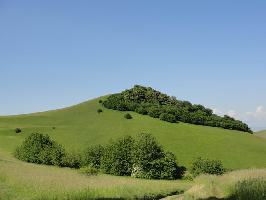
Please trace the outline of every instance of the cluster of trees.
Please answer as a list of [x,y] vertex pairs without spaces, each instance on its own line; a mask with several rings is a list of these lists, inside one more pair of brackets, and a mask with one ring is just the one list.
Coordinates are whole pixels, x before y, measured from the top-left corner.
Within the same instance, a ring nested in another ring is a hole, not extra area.
[[59,144],[53,140],[47,135],[45,135],[37,133],[33,133],[25,139],[21,146],[17,147],[15,151],[15,157],[23,161],[32,163],[49,165],[53,165],[62,167],[79,168],[81,163],[80,162],[80,155],[78,154],[71,153],[67,153],[63,146]]
[[178,100],[174,97],[169,96],[153,89],[149,87],[145,87],[137,85],[132,88],[133,89],[126,90],[120,93],[111,95],[104,101],[102,102],[104,107],[111,109],[123,111],[134,111],[140,114],[148,115],[154,118],[158,118],[164,121],[175,123],[179,121],[192,124],[209,126],[216,127],[221,127],[225,129],[237,130],[252,133],[252,132],[248,125],[240,121],[226,115],[222,117],[214,114],[212,110],[205,107],[201,105],[194,105],[187,101]]
[[54,141],[47,135],[35,133],[27,137],[21,146],[18,147],[15,152],[15,157],[26,162],[49,165],[54,165],[62,167],[81,168],[88,167],[84,170],[95,173],[99,171],[103,173],[121,176],[130,176],[138,178],[153,179],[167,179],[171,180],[181,178],[184,172],[184,168],[177,166],[175,155],[170,152],[166,152],[152,135],[142,133],[135,138],[128,136],[111,141],[105,146],[100,145],[89,147],[82,153],[67,153],[63,147]]

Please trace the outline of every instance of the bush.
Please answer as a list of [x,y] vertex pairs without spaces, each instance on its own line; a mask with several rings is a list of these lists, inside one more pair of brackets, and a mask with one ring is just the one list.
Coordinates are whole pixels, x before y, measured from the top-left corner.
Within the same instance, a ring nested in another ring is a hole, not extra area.
[[83,167],[80,169],[80,173],[90,176],[94,176],[98,174],[99,170],[97,168],[90,166],[85,166],[87,167]]
[[66,153],[63,158],[62,161],[62,166],[65,167],[73,168],[77,169],[81,167],[82,159],[81,160],[81,155],[78,153]]
[[19,128],[16,128],[15,131],[15,133],[21,133],[23,131]]
[[99,169],[101,164],[101,160],[104,152],[104,147],[100,145],[96,145],[98,146],[93,146],[86,149],[84,153],[82,165],[85,166],[90,166]]
[[124,118],[128,119],[132,119],[133,117],[128,113],[124,115]]
[[173,153],[167,152],[165,153],[161,146],[159,145],[157,141],[152,135],[143,133],[138,136],[138,137],[135,143],[133,154],[133,163],[134,163],[132,172],[131,176],[136,178],[157,179],[170,179],[168,180],[176,179],[181,177],[183,172],[181,167],[180,169],[176,162],[176,158]]
[[172,123],[176,123],[177,122],[176,118],[173,114],[163,113],[160,115],[160,120],[165,121]]
[[231,193],[231,199],[238,200],[265,200],[266,198],[266,180],[261,178],[256,178],[254,179],[250,179],[241,181],[236,184]]
[[101,100],[99,100],[99,103],[102,104],[104,102]]
[[139,114],[146,115],[148,114],[148,112],[146,108],[142,106],[138,106],[140,107],[137,107],[135,111]]
[[132,151],[134,143],[134,139],[130,136],[125,136],[125,137],[118,139],[114,141],[111,141],[105,149],[103,156],[101,160],[101,169],[104,173],[121,176],[127,176],[131,175],[133,165],[132,158]]
[[98,114],[99,112],[99,114],[103,112],[103,110],[102,109],[98,109],[97,112]]
[[206,174],[221,175],[225,172],[225,168],[223,167],[222,162],[218,160],[214,160],[204,159],[200,157],[193,162],[191,172],[194,175],[192,176],[197,176],[201,174]]
[[152,106],[153,107],[149,107],[148,110],[148,115],[151,117],[155,118],[159,118],[161,114],[162,110],[158,107]]
[[55,141],[51,140],[49,136],[37,133],[33,133],[25,139],[22,145],[18,147],[17,148],[15,152],[15,157],[16,157],[21,160],[32,163],[51,165],[62,166],[63,157],[65,156],[65,151],[63,147],[55,142]]

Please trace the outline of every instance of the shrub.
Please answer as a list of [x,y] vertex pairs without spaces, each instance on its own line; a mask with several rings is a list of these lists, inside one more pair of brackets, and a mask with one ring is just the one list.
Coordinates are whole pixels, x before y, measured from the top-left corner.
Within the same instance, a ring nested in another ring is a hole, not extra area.
[[62,166],[65,167],[73,168],[77,169],[81,167],[82,160],[81,159],[81,155],[78,153],[66,153],[63,157],[62,162]]
[[103,112],[103,110],[102,109],[98,109],[97,112],[98,114],[99,112],[99,114]]
[[126,136],[124,137],[110,142],[105,149],[103,156],[101,160],[101,169],[104,173],[121,176],[127,176],[131,175],[133,165],[132,158],[132,151],[134,143],[134,139],[130,136]]
[[138,106],[140,107],[137,107],[135,111],[139,114],[146,115],[148,114],[148,112],[146,108],[142,106]]
[[194,175],[192,176],[197,176],[201,174],[206,174],[221,175],[225,172],[225,168],[223,167],[222,162],[218,160],[214,160],[204,159],[200,157],[193,162],[191,172]]
[[23,131],[19,128],[16,128],[15,131],[15,133],[21,133]]
[[231,193],[231,199],[238,200],[265,200],[266,198],[266,180],[261,178],[253,178],[255,179],[251,179],[240,181],[236,184]]
[[80,168],[80,173],[90,176],[94,176],[98,174],[99,170],[96,168],[91,166],[88,166]]
[[136,178],[157,179],[176,179],[181,177],[183,172],[181,167],[180,169],[176,162],[176,158],[173,153],[167,152],[165,153],[164,151],[157,141],[152,135],[143,133],[138,136],[138,137],[135,143],[133,154],[133,163],[134,163],[132,172],[131,176]]
[[132,116],[128,113],[124,115],[124,118],[128,119],[132,119]]
[[162,110],[158,107],[154,106],[150,107],[148,109],[148,115],[151,117],[155,118],[159,118],[161,114]]
[[176,118],[173,114],[163,113],[160,115],[160,120],[165,121],[172,123],[176,123],[177,122]]
[[104,152],[104,147],[100,145],[96,145],[98,146],[92,146],[86,149],[84,153],[82,165],[85,166],[90,166],[99,169],[101,164],[101,160]]
[[99,100],[99,103],[102,104],[104,102],[101,100]]
[[15,152],[15,157],[16,157],[21,160],[32,163],[51,165],[55,165],[60,166],[62,165],[62,160],[65,154],[65,151],[63,147],[52,140],[48,137],[50,136],[37,133],[33,133],[25,139],[21,146],[17,147],[17,148]]

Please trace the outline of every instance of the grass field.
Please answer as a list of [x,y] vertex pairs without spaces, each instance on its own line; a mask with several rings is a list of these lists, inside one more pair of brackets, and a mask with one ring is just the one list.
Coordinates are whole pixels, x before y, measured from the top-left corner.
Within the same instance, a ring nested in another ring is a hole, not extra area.
[[[70,151],[80,151],[90,145],[107,143],[111,138],[116,138],[125,135],[135,135],[141,132],[145,132],[152,133],[166,149],[175,153],[178,159],[179,163],[188,167],[193,159],[199,156],[218,159],[221,159],[227,168],[236,169],[256,167],[266,167],[266,139],[245,133],[217,128],[207,127],[181,123],[177,124],[173,124],[165,122],[145,116],[132,113],[133,120],[125,120],[123,112],[103,109],[104,113],[98,114],[97,109],[103,107],[98,102],[99,98],[75,106],[64,109],[32,114],[15,116],[0,117],[0,200],[27,199],[76,199],[101,198],[129,198],[160,197],[184,191],[190,188],[195,183],[184,181],[155,181],[135,179],[127,177],[118,177],[103,175],[88,177],[81,174],[76,170],[30,164],[19,161],[12,156],[12,152],[23,140],[28,135],[33,132],[46,133],[58,142],[62,144]],[[215,190],[218,196],[226,195],[226,188],[220,187],[224,179],[230,182],[233,178],[220,178],[209,176],[204,178],[198,178],[195,185],[190,192],[197,188],[197,184],[202,182],[209,187],[209,181],[217,183]],[[18,127],[22,129],[22,133],[16,134],[14,129]],[[207,194],[212,194],[208,189]]]
[[260,131],[255,133],[255,135],[259,137],[264,138],[266,139],[266,131],[264,130],[265,131]]
[[[218,128],[207,127],[181,123],[177,124],[173,124],[165,122],[145,116],[132,113],[133,119],[127,120],[123,118],[124,113],[117,111],[103,109],[104,113],[98,114],[97,109],[101,107],[97,99],[64,109],[26,115],[4,117],[0,117],[0,145],[1,149],[7,152],[13,152],[16,146],[20,144],[27,135],[33,132],[47,133],[54,139],[69,149],[81,150],[90,145],[106,143],[112,138],[116,138],[127,134],[131,135],[135,135],[141,132],[147,132],[153,134],[166,149],[175,153],[180,164],[184,165],[188,167],[193,159],[200,156],[217,159],[221,159],[226,167],[233,169],[257,167],[266,167],[266,162],[265,158],[266,152],[266,139],[257,137],[246,133]],[[17,127],[22,128],[22,134],[16,134],[13,130]]]
[[185,200],[206,199],[211,199],[215,200],[222,199],[227,200],[225,199],[229,198],[233,191],[235,186],[239,181],[257,179],[262,179],[266,180],[266,169],[251,169],[247,170],[239,170],[228,173],[222,176],[218,176],[204,175],[197,177],[193,186],[187,191],[185,193],[179,200]]
[[91,177],[80,174],[77,170],[65,169],[61,168],[24,163],[15,159],[9,154],[0,152],[0,200],[44,199],[42,200],[67,199],[72,200],[79,199],[104,198],[143,198],[144,196],[149,197],[163,197],[175,193],[179,193],[187,189],[192,184],[186,181],[166,181],[144,180],[122,177],[117,177],[105,175],[91,176]]

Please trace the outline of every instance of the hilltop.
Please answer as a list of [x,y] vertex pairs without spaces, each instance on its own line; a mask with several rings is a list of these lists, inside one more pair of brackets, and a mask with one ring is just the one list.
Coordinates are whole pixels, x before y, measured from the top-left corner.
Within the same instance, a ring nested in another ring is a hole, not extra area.
[[[199,156],[223,160],[225,167],[233,169],[256,167],[265,167],[266,143],[265,139],[257,137],[251,134],[245,134],[244,132],[233,130],[226,130],[221,128],[196,125],[184,123],[170,123],[132,112],[130,112],[133,117],[132,121],[124,118],[125,112],[107,109],[102,106],[98,101],[107,99],[107,97],[102,97],[97,99],[92,100],[70,107],[63,109],[45,112],[24,115],[0,117],[0,150],[6,152],[12,153],[16,146],[20,144],[26,136],[33,132],[47,133],[54,139],[65,146],[69,150],[83,150],[85,147],[96,144],[102,144],[107,142],[112,138],[116,138],[125,135],[135,135],[141,132],[145,132],[153,134],[166,149],[172,151],[176,156],[180,164],[189,167],[193,159]],[[15,128],[20,128],[23,130],[20,134],[15,133]],[[96,112],[100,108],[104,111],[100,114]]]

